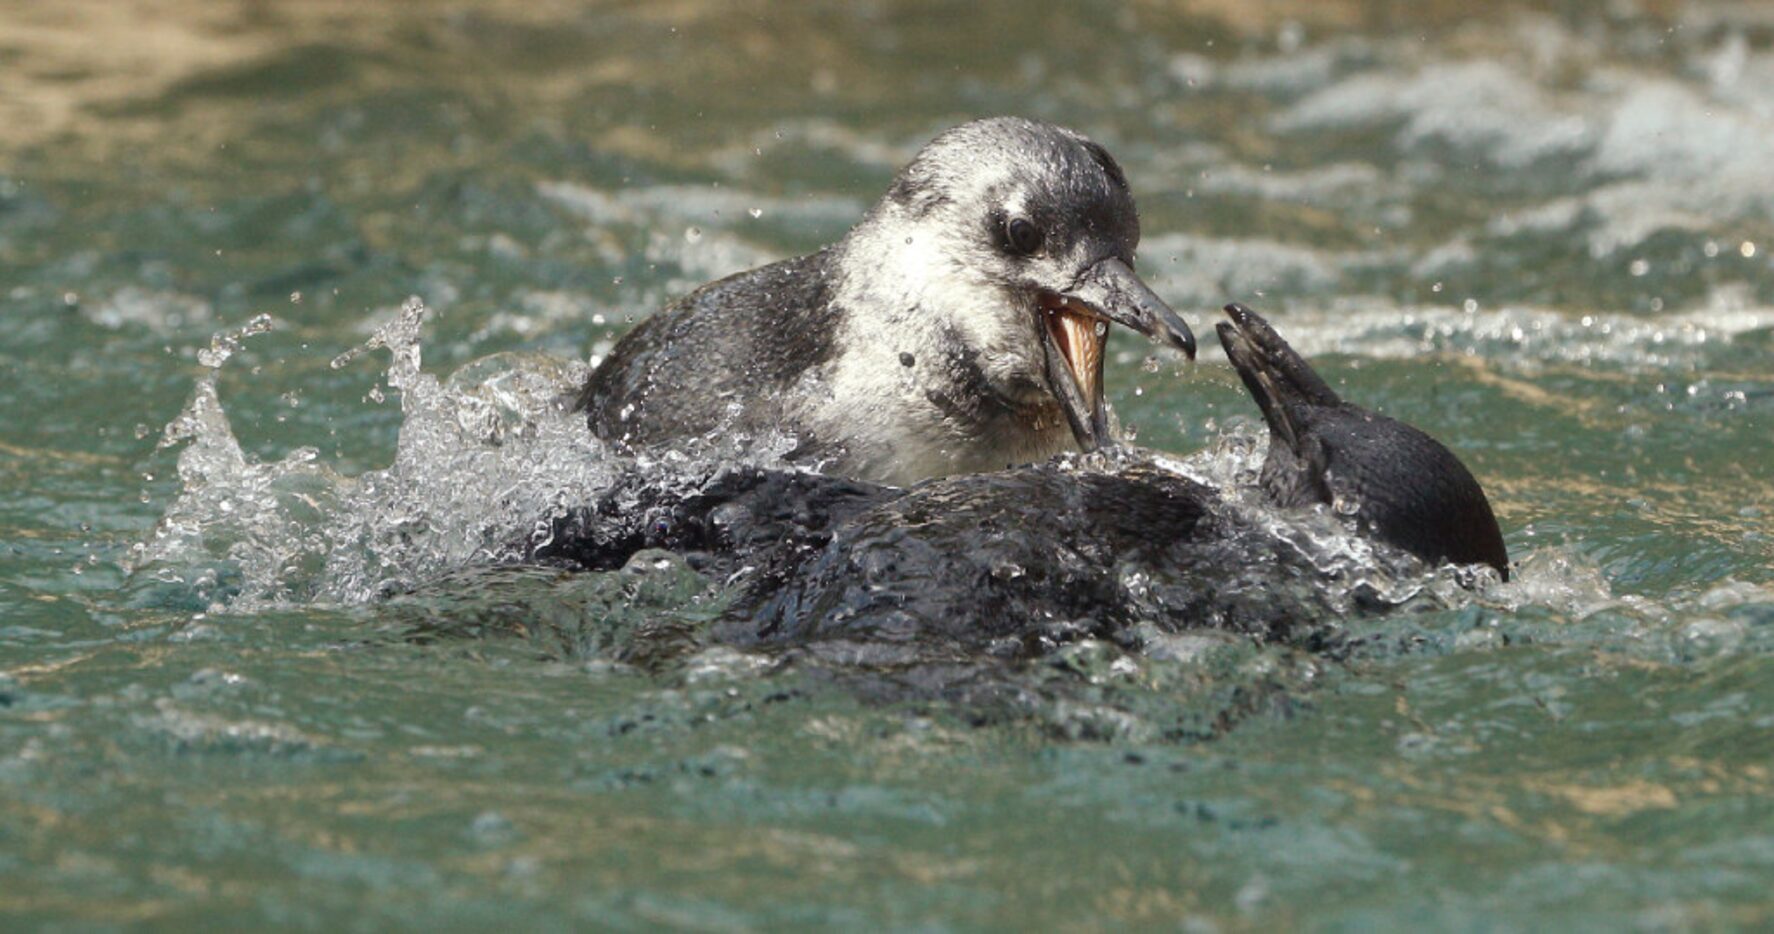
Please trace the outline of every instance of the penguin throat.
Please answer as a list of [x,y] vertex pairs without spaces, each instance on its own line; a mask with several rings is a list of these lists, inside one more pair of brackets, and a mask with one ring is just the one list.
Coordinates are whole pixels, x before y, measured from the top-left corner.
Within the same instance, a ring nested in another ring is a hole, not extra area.
[[1088,407],[1094,409],[1100,401],[1102,371],[1107,322],[1087,307],[1069,297],[1042,290],[1040,294],[1041,321],[1053,343],[1063,357],[1080,393]]

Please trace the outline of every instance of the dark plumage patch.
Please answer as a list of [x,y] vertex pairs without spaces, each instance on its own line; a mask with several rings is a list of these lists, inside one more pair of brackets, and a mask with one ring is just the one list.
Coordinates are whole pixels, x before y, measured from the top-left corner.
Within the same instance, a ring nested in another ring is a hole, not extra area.
[[908,169],[895,179],[887,193],[886,198],[906,209],[915,216],[922,217],[937,207],[949,202],[949,198],[938,189],[934,179],[927,174]]
[[[576,401],[597,436],[641,443],[699,435],[722,426],[727,398],[772,399],[809,370],[827,364],[836,354],[836,328],[844,310],[833,303],[829,269],[829,249],[729,277],[701,288],[638,325],[594,371]],[[752,413],[770,420],[774,411]]]
[[830,283],[821,266],[816,274],[806,275],[806,270],[795,268],[780,269],[774,288],[769,288],[757,299],[762,302],[774,301],[777,315],[753,318],[752,342],[760,351],[757,363],[769,379],[783,385],[793,382],[806,370],[829,362],[836,354],[836,323],[843,317],[844,309],[833,302]]
[[940,385],[928,388],[924,395],[948,420],[972,423],[979,422],[985,415],[1006,413],[1011,408],[991,383],[979,363],[980,351],[966,342],[959,332],[946,325],[943,330],[943,351],[942,365],[946,378]]
[[593,502],[554,520],[546,540],[526,546],[532,561],[593,571],[621,568],[638,550],[663,548],[683,553],[741,554],[759,558],[772,548],[797,557],[829,540],[831,526],[898,494],[889,487],[809,473],[775,472],[746,467],[720,469],[702,483],[688,488],[652,482],[639,471],[622,475]]
[[1122,169],[1109,152],[1099,144],[1093,141],[1085,140],[1082,144],[1091,157],[1116,185],[1124,192],[1130,192],[1130,187],[1127,179]]

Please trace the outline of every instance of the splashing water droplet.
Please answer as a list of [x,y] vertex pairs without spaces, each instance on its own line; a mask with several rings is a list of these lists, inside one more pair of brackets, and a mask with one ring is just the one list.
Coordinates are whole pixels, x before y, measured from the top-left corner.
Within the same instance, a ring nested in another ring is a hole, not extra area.
[[238,350],[245,339],[270,331],[273,326],[273,320],[269,314],[260,314],[249,320],[247,324],[235,330],[222,332],[213,336],[209,347],[198,352],[197,357],[199,364],[213,370],[219,368]]

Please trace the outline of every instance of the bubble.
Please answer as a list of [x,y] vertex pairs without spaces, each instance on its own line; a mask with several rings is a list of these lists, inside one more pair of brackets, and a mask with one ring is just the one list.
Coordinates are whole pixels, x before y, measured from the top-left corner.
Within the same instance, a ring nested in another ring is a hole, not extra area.
[[686,241],[691,244],[696,244],[702,239],[703,233],[699,227],[695,226],[691,226],[685,230],[684,237]]
[[762,218],[763,213],[763,209],[756,207],[748,208],[747,214],[754,219]]

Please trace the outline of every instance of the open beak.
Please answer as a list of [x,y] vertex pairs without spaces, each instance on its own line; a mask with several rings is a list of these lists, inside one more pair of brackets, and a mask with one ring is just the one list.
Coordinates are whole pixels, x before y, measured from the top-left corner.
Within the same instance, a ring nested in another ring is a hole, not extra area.
[[1102,390],[1105,340],[1112,321],[1180,349],[1192,361],[1196,356],[1196,342],[1188,326],[1120,260],[1111,258],[1095,264],[1065,293],[1040,292],[1040,310],[1048,379],[1077,442],[1085,452],[1097,449],[1108,440],[1107,410]]

